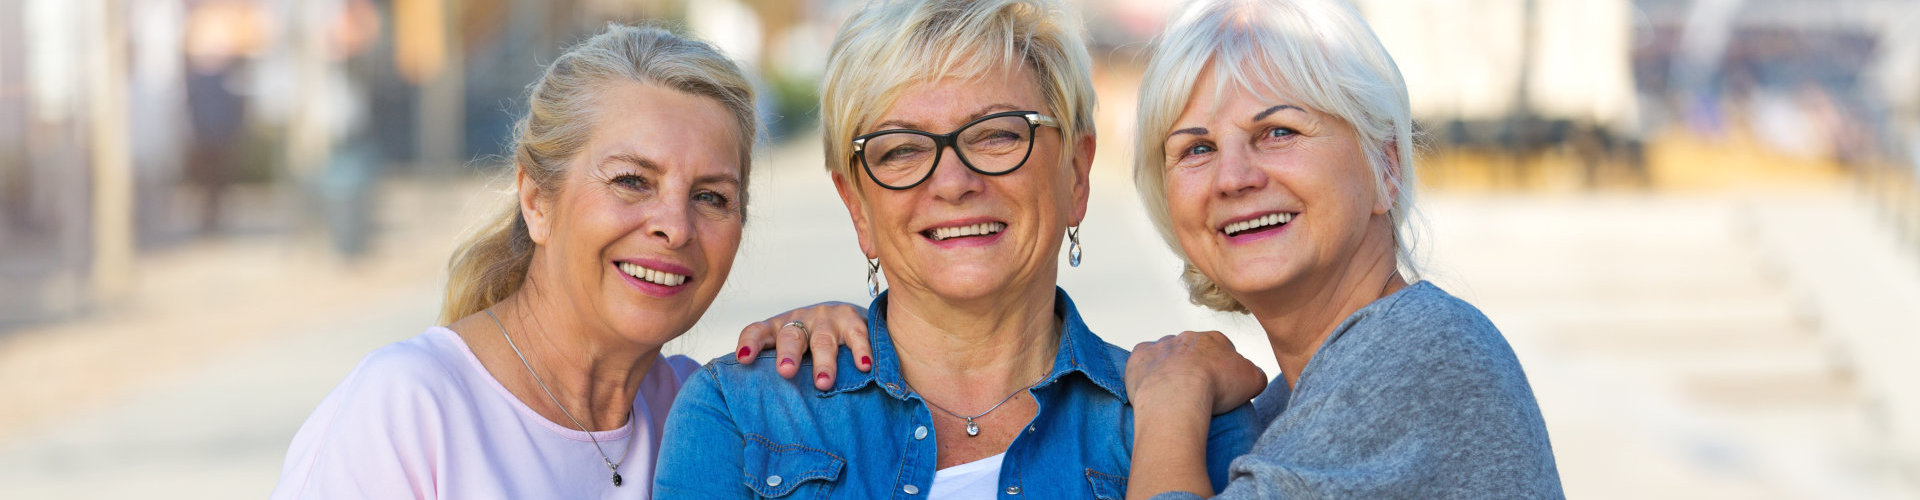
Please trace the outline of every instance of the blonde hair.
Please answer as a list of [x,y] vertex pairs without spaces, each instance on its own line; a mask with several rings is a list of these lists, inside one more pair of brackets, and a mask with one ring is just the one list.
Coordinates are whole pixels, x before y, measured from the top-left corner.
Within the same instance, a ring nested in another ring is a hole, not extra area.
[[1246,312],[1246,308],[1189,262],[1173,233],[1165,190],[1165,137],[1186,106],[1202,73],[1212,69],[1216,87],[1231,85],[1270,97],[1296,99],[1299,104],[1337,117],[1354,129],[1381,197],[1395,192],[1389,215],[1393,229],[1394,254],[1400,269],[1411,280],[1419,274],[1412,262],[1412,232],[1408,223],[1413,205],[1415,147],[1408,91],[1396,64],[1355,8],[1339,0],[1200,0],[1193,3],[1159,39],[1140,91],[1135,161],[1135,185],[1160,236],[1185,262],[1181,278],[1193,303],[1221,311]]
[[[731,113],[738,136],[741,182],[748,181],[754,144],[760,133],[751,85],[737,65],[708,43],[674,34],[661,28],[609,24],[605,31],[566,50],[529,88],[528,113],[514,125],[512,158],[516,169],[531,178],[543,199],[556,196],[573,157],[581,151],[592,135],[600,92],[617,83],[632,82],[664,86],[692,96],[716,100]],[[440,320],[446,324],[488,308],[519,290],[526,278],[535,247],[515,196],[458,246],[449,262],[449,280]],[[739,197],[743,211],[746,204],[746,188],[743,184]]]
[[[905,86],[945,78],[977,78],[994,69],[1011,69],[1022,63],[1032,70],[1049,109],[1039,111],[1056,117],[1068,145],[1095,132],[1092,117],[1094,102],[1090,60],[1076,10],[1059,0],[878,0],[851,15],[840,28],[830,54],[822,86],[821,107],[827,168],[857,182],[861,179],[851,153],[851,140],[891,105]],[[1072,158],[1074,147],[1062,147],[1063,160]]]

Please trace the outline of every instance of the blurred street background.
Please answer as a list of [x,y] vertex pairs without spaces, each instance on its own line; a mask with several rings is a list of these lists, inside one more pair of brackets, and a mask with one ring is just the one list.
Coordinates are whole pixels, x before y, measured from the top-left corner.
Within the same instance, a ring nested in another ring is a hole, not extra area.
[[[0,498],[263,498],[273,487],[291,436],[322,397],[369,351],[417,334],[436,320],[449,253],[461,233],[501,199],[504,148],[529,83],[563,48],[613,22],[659,22],[713,41],[753,71],[772,132],[752,179],[754,209],[731,281],[700,325],[668,348],[703,360],[726,354],[742,325],[789,308],[828,299],[865,303],[864,262],[821,164],[814,89],[837,23],[857,0],[0,0]],[[1483,308],[1517,350],[1544,410],[1568,496],[1579,498],[1920,498],[1920,303],[1920,0],[1365,0],[1359,3],[1407,77],[1423,137],[1420,250],[1425,277]],[[1121,347],[1187,329],[1226,330],[1249,358],[1276,372],[1256,324],[1188,305],[1176,280],[1176,259],[1149,227],[1130,180],[1131,122],[1147,44],[1177,7],[1161,0],[1083,0],[1101,105],[1092,210],[1082,232],[1086,262],[1061,276],[1095,331]]]

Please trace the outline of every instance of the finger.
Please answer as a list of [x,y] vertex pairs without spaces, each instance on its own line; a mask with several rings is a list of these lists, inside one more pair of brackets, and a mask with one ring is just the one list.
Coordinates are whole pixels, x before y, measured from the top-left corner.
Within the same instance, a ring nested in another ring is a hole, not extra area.
[[824,331],[820,328],[810,334],[810,343],[813,355],[814,379],[814,384],[817,389],[824,391],[830,389],[833,385],[834,377],[837,370],[838,338],[834,332]]
[[784,378],[791,378],[798,373],[797,363],[800,356],[806,352],[805,335],[802,326],[783,323],[775,333],[775,347],[777,363],[776,372]]
[[[848,348],[855,361],[856,368],[863,372],[869,372],[873,366],[871,355],[872,349],[867,331],[864,313],[850,315],[851,324],[842,325],[840,339]],[[848,306],[851,311],[859,311],[859,308]]]
[[741,331],[735,351],[737,360],[743,364],[751,364],[756,354],[773,344],[772,334],[775,327],[767,321],[762,321],[750,324]]

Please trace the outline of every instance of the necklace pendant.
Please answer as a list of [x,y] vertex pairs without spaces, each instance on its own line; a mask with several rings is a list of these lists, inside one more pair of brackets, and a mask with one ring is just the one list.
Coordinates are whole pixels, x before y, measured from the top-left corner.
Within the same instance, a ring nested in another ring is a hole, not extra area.
[[968,436],[972,437],[979,435],[979,428],[975,422],[971,419],[967,419],[967,425],[966,429]]
[[621,476],[616,472],[612,474],[611,480],[614,486],[618,487],[622,485],[623,481]]

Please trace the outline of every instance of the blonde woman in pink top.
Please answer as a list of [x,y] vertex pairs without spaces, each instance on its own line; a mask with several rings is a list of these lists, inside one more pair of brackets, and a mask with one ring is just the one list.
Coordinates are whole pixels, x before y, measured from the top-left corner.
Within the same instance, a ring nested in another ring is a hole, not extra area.
[[513,153],[517,198],[454,253],[442,319],[446,324],[372,353],[323,401],[294,438],[274,498],[648,498],[664,417],[683,379],[698,366],[688,358],[660,356],[661,345],[689,330],[722,288],[741,240],[752,147],[758,132],[752,92],[738,67],[708,44],[656,29],[614,25],[559,57],[530,89],[528,113],[516,126]]

